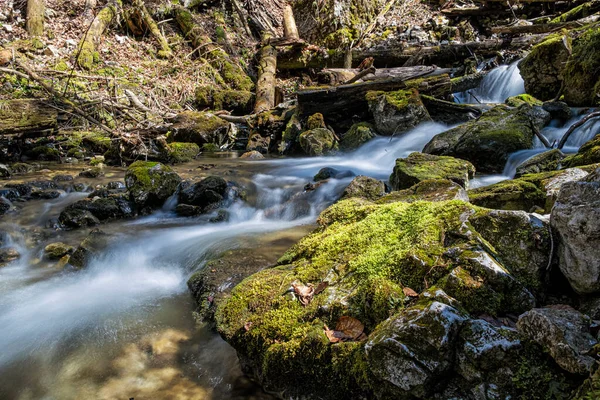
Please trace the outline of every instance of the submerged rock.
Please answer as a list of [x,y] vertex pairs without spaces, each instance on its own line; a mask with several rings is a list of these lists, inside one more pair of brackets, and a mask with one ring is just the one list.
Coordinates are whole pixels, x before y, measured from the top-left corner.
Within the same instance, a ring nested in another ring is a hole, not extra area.
[[79,269],[87,267],[92,259],[98,256],[103,249],[107,246],[110,236],[99,229],[93,229],[81,243],[71,256],[68,262],[74,267]]
[[569,182],[562,185],[551,215],[551,225],[560,238],[558,249],[559,267],[575,291],[581,294],[595,293],[600,292],[600,168],[583,180],[575,182]]
[[366,96],[369,105],[369,109],[374,118],[377,131],[383,135],[388,135],[400,134],[408,130],[413,128],[422,122],[432,120],[422,102],[417,89],[409,89],[392,92],[368,92]]
[[510,108],[500,104],[484,114],[476,120],[469,121],[450,130],[437,135],[424,147],[423,152],[430,154],[455,157],[470,161],[479,172],[486,172],[495,173],[502,172],[510,154],[520,150],[532,148],[534,135],[531,124],[539,129],[549,121],[549,114],[540,108],[535,109],[528,105],[523,105],[517,108]]
[[451,157],[441,156],[436,156],[422,153],[414,152],[406,158],[397,159],[394,169],[389,179],[391,187],[395,190],[399,190],[408,188],[424,180],[439,179],[447,179],[455,182],[464,187],[468,186],[469,179],[473,177],[475,172],[474,166],[470,162]]
[[44,256],[49,259],[54,260],[58,260],[64,257],[64,256],[73,252],[73,247],[61,242],[54,242],[56,243],[51,243],[47,245],[44,249]]
[[131,200],[139,207],[161,207],[167,199],[174,194],[182,179],[169,167],[157,162],[152,162],[136,161],[128,167],[125,177],[125,183],[130,195]]

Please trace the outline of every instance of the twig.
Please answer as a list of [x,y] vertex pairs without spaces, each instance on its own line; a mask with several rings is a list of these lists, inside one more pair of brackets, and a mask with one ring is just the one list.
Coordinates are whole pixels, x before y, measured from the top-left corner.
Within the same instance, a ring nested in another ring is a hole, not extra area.
[[530,119],[529,123],[531,128],[535,135],[539,138],[543,145],[547,148],[552,148],[551,144],[549,142],[546,137],[542,135],[538,128],[534,125],[534,124]]
[[63,75],[70,75],[73,77],[86,79],[103,80],[107,79],[118,80],[122,80],[126,81],[127,79],[119,77],[96,75],[87,75],[73,74],[72,76],[70,72],[51,70],[46,69],[44,70],[36,70],[36,72]]
[[374,74],[376,70],[375,67],[371,66],[371,67],[359,72],[353,77],[342,84],[349,84],[353,83],[370,74]]
[[586,123],[590,120],[595,118],[600,117],[600,111],[596,111],[589,114],[577,122],[572,125],[563,136],[560,141],[557,147],[558,149],[562,149],[566,143],[569,137],[576,129],[580,127]]
[[0,67],[0,72],[4,72],[6,73],[13,74],[26,79],[30,79],[29,76],[18,71],[12,69]]

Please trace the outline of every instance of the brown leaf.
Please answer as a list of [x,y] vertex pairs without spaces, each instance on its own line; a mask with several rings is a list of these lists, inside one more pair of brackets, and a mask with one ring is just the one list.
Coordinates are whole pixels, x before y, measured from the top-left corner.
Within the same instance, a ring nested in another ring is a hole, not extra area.
[[327,288],[329,286],[329,282],[327,281],[323,281],[318,284],[315,290],[314,295],[317,295]]
[[292,286],[296,295],[303,306],[307,306],[311,302],[315,292],[313,285],[309,283],[309,284],[305,286],[303,285],[294,283]]
[[341,316],[336,325],[336,331],[339,331],[343,333],[345,338],[352,340],[356,340],[364,331],[364,325],[358,320],[352,317],[346,316]]
[[327,325],[324,325],[324,332],[331,343],[337,343],[341,341],[342,340],[340,336],[341,332],[336,331],[329,329]]
[[408,297],[418,297],[418,293],[411,288],[409,287],[404,287],[403,290],[404,295]]

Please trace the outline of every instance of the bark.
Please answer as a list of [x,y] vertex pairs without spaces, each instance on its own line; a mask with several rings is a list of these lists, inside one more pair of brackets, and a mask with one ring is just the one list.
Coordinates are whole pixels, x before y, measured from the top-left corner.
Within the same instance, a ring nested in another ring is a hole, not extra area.
[[0,101],[0,135],[16,135],[20,137],[33,137],[42,136],[54,132],[57,128],[57,120],[58,114],[55,108],[51,107],[47,102],[37,99],[20,99],[16,100],[10,100]]
[[275,106],[275,91],[277,60],[277,51],[274,46],[268,44],[270,36],[266,33],[263,37],[263,42],[266,43],[261,49],[259,65],[258,66],[258,78],[256,86],[256,100],[254,110],[254,114],[269,110]]
[[164,58],[170,58],[172,55],[172,51],[166,39],[163,35],[158,26],[148,11],[143,1],[141,0],[135,0],[134,4],[140,13],[143,22],[145,26],[159,43],[161,49],[158,53],[159,57]]
[[42,36],[44,31],[45,0],[27,0],[27,18],[26,27],[28,34],[32,37]]
[[451,125],[465,122],[471,119],[474,119],[480,116],[485,110],[490,108],[489,106],[475,105],[459,104],[442,100],[422,94],[421,99],[424,105],[427,109],[432,118],[436,121]]
[[345,82],[343,83],[346,84],[350,84],[362,79],[366,77],[367,75],[374,74],[376,71],[375,67],[370,67],[366,69],[359,72],[353,77]]
[[96,45],[102,35],[109,25],[118,14],[117,5],[112,4],[103,8],[94,19],[91,25],[78,44],[77,53],[77,63],[82,69],[91,70],[95,60],[98,56]]
[[292,6],[290,4],[286,4],[283,13],[283,21],[284,37],[287,39],[293,39],[297,40],[300,39],[293,12]]
[[537,24],[522,26],[508,26],[492,27],[491,29],[492,33],[513,34],[535,34],[553,32],[563,29],[570,29],[580,27],[586,24],[592,23],[600,20],[600,15],[595,15],[575,21],[560,23]]

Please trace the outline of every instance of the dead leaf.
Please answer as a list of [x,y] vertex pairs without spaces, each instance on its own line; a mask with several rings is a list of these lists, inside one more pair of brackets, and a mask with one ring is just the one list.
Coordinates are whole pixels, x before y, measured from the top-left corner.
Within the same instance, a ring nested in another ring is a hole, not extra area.
[[324,332],[331,343],[337,343],[341,341],[342,339],[341,335],[343,335],[341,332],[329,329],[327,325],[324,325]]
[[324,332],[331,343],[337,343],[343,341],[350,341],[365,340],[366,336],[364,333],[364,325],[358,320],[352,317],[346,316],[341,316],[336,325],[336,329],[334,330],[329,329],[326,324],[324,327]]
[[327,288],[329,286],[329,282],[327,281],[323,281],[318,284],[316,289],[315,290],[314,295],[317,295]]
[[404,287],[403,290],[404,295],[408,297],[418,297],[418,293],[411,288],[409,287]]
[[296,295],[303,306],[307,306],[311,302],[314,295],[315,294],[315,290],[312,284],[304,285],[294,283],[292,286]]

